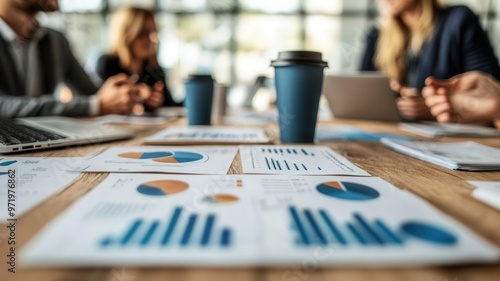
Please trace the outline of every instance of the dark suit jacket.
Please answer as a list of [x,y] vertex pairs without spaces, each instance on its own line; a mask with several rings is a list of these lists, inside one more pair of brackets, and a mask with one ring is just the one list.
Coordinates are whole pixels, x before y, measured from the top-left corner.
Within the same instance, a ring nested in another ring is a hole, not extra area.
[[[425,84],[425,79],[429,76],[445,79],[468,71],[477,70],[488,73],[500,80],[500,68],[496,57],[487,35],[481,27],[477,16],[468,8],[464,6],[454,6],[446,9],[440,12],[435,32],[431,37],[424,45],[419,55],[414,62],[407,65],[407,86],[416,88],[421,91]],[[365,52],[361,63],[360,70],[367,71],[377,70],[374,64],[374,57],[379,31],[374,29],[368,34]]]
[[[165,83],[166,79],[165,73],[159,68],[154,69],[145,64],[142,70],[142,74],[138,81],[146,84],[153,87],[156,82],[160,81],[164,83],[164,106],[181,106],[183,103],[178,103],[174,101],[168,88]],[[112,76],[122,73],[129,75],[131,75],[128,70],[125,69],[121,66],[118,58],[113,56],[108,55],[104,55],[99,58],[96,71],[100,79],[105,80]]]
[[[95,94],[98,89],[92,82],[84,70],[74,56],[66,39],[63,34],[47,28],[45,36],[38,42],[39,54],[44,94],[37,97],[27,97],[25,90],[25,85],[22,84],[18,76],[11,51],[4,38],[0,35],[0,117],[6,118],[46,115],[55,115],[78,116],[88,115],[90,110],[89,105],[89,96]],[[53,94],[59,83],[63,83],[71,89],[73,93],[73,101],[66,103],[61,103],[55,98]]]

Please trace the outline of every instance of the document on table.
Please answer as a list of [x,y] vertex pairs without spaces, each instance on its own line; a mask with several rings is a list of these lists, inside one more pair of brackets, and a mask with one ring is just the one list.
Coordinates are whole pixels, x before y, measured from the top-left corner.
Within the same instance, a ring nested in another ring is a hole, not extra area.
[[29,243],[20,255],[24,266],[88,267],[92,266],[291,266],[312,259],[319,266],[413,266],[455,264],[469,262],[488,262],[498,260],[498,249],[411,193],[396,188],[379,178],[367,177],[255,175],[223,175],[110,174],[104,181],[71,207]]
[[452,143],[444,142],[407,141],[399,141],[383,139],[380,141],[387,147],[399,152],[416,158],[425,161],[451,169],[473,171],[477,171],[500,170],[500,149],[486,146],[473,142],[456,142]]
[[477,199],[499,210],[500,210],[500,181],[467,181],[477,188],[472,192],[472,196]]
[[77,177],[81,173],[69,172],[64,172],[69,168],[82,163],[86,158],[56,158],[34,157],[0,157],[0,186],[5,187],[0,189],[0,196],[1,200],[0,205],[1,210],[0,215],[0,219],[3,223],[9,219],[14,219],[22,215],[65,187]]
[[346,125],[319,125],[316,127],[315,138],[316,141],[339,141],[337,140],[346,141],[380,141],[380,139],[384,138],[400,140],[409,140],[410,138],[393,134],[385,133],[373,133],[364,131],[354,126]]
[[132,146],[128,147],[113,147],[70,170],[86,172],[147,172],[170,173],[193,174],[226,174],[238,150],[237,147],[202,146],[192,147],[173,147],[163,146],[159,147],[149,146]]
[[277,174],[300,175],[342,175],[365,176],[371,175],[358,167],[342,156],[326,146],[240,146],[240,152],[243,169],[243,173],[248,174]]
[[144,143],[149,144],[190,144],[194,143],[201,144],[214,143],[218,144],[245,143],[269,143],[270,141],[262,128],[246,128],[236,127],[214,126],[178,126],[176,127],[170,127],[144,139]]
[[445,124],[436,122],[426,121],[417,122],[401,123],[400,128],[409,132],[429,137],[459,136],[491,137],[500,136],[500,131],[495,129],[477,125],[461,124]]

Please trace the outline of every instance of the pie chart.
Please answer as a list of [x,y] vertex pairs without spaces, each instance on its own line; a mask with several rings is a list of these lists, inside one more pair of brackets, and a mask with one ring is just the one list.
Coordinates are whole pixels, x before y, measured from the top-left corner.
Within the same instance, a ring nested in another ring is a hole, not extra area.
[[203,154],[193,152],[179,151],[174,151],[171,155],[163,157],[161,157],[153,159],[153,161],[163,163],[186,163],[191,162],[198,161],[204,158]]
[[453,245],[457,243],[457,238],[452,234],[443,229],[421,222],[407,222],[401,225],[401,229],[404,233],[412,237],[432,243],[442,245]]
[[173,164],[194,162],[206,158],[204,155],[199,153],[186,151],[155,151],[151,152],[126,152],[118,154],[119,157],[133,159],[149,159],[159,163],[169,163]]
[[171,156],[174,154],[172,152],[164,151],[159,151],[155,152],[128,152],[122,153],[118,155],[120,157],[134,159],[153,159],[167,157]]
[[188,189],[189,185],[185,182],[176,180],[158,180],[154,181],[147,182],[142,184],[137,187],[137,191],[142,194],[150,196],[164,196],[171,195],[182,192]]
[[316,186],[317,191],[327,196],[335,198],[344,200],[357,201],[362,201],[377,199],[380,195],[376,190],[368,186],[356,183],[350,182],[331,181],[322,183]]
[[215,204],[223,204],[234,203],[240,200],[239,199],[237,196],[236,196],[229,194],[214,194],[204,197],[203,200],[205,202]]

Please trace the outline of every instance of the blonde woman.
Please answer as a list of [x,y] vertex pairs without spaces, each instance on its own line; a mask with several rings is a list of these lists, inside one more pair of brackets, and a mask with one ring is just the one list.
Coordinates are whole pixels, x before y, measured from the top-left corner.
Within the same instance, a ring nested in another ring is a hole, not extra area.
[[121,73],[125,73],[136,85],[136,89],[141,100],[143,100],[144,107],[148,110],[153,110],[161,106],[176,106],[181,105],[173,100],[169,91],[165,84],[165,74],[159,66],[157,60],[157,46],[158,42],[157,31],[153,13],[148,10],[136,7],[124,7],[116,12],[112,18],[110,26],[110,45],[108,54],[104,55],[99,59],[96,73],[104,80],[111,76]]
[[425,87],[425,79],[430,76],[442,79],[447,79],[459,74],[469,71],[478,70],[489,74],[500,80],[500,69],[490,42],[487,35],[481,27],[477,16],[468,8],[464,6],[454,6],[446,7],[437,0],[381,0],[382,14],[379,26],[374,28],[368,35],[365,53],[359,70],[370,71],[377,70],[385,73],[391,80],[391,87],[402,96],[396,101],[401,116],[407,119],[434,119],[420,92]]

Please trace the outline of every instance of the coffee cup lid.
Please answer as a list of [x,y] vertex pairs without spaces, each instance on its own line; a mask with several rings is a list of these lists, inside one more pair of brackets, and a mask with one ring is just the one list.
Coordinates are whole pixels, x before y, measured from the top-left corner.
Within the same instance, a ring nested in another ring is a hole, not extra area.
[[328,67],[328,63],[322,60],[322,55],[320,52],[306,51],[284,51],[278,53],[278,59],[271,61],[271,66],[275,67],[279,66],[302,65],[309,65],[323,67]]
[[190,74],[185,80],[185,82],[195,81],[213,81],[213,79],[211,75],[209,74]]

